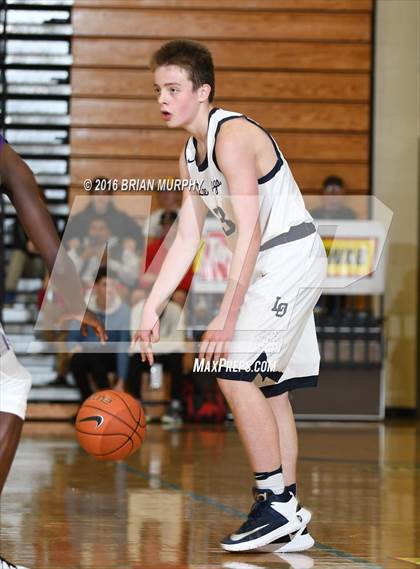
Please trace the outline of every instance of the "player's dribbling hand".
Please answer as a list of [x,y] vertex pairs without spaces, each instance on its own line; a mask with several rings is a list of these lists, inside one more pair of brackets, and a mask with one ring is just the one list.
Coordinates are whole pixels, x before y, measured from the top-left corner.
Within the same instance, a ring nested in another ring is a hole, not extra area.
[[92,328],[99,340],[103,345],[107,341],[108,337],[103,324],[90,310],[86,310],[84,317],[80,319],[81,325],[81,329],[83,336],[87,336],[89,327]]
[[140,342],[140,353],[142,362],[148,361],[149,365],[152,366],[154,362],[153,352],[151,344],[159,341],[160,337],[160,329],[159,318],[156,312],[143,310],[142,316],[139,329],[134,335],[132,345]]
[[222,357],[228,357],[230,349],[230,343],[233,337],[235,331],[236,319],[229,316],[225,318],[218,314],[209,324],[207,329],[202,338],[199,351],[199,359],[205,358],[208,361],[214,360],[217,361]]
[[68,329],[65,324],[71,321],[75,321],[80,322],[80,327],[82,334],[86,337],[88,333],[88,328],[91,327],[102,344],[105,344],[108,339],[108,336],[103,324],[89,309],[84,312],[75,314],[76,313],[65,312],[58,318],[57,323],[59,329]]

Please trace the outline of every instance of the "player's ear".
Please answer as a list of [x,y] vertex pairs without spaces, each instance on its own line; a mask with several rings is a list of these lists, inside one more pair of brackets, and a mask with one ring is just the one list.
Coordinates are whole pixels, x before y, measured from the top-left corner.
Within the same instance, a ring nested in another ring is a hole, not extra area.
[[198,91],[199,97],[199,101],[202,102],[208,100],[211,92],[211,86],[208,84],[204,84],[199,87]]

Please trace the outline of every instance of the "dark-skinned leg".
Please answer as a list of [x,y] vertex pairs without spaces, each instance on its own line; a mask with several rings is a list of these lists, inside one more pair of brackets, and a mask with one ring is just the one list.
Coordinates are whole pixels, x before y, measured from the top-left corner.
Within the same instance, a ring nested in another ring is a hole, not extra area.
[[22,419],[16,415],[9,413],[0,412],[0,494],[1,494],[12,464],[21,435],[23,423]]

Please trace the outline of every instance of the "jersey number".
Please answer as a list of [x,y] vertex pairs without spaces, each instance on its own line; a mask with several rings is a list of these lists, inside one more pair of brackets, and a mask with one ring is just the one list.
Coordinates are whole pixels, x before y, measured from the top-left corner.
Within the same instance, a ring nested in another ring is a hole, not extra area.
[[219,219],[222,224],[222,228],[224,232],[227,237],[231,235],[235,232],[236,228],[235,224],[233,221],[226,218],[226,215],[223,209],[219,207],[217,207],[212,210]]

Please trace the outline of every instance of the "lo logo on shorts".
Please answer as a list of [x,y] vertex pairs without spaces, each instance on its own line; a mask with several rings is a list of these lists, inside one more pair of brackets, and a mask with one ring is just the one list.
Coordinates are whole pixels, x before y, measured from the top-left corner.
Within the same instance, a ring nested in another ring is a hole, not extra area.
[[284,302],[280,302],[281,298],[282,297],[277,297],[274,305],[272,309],[272,311],[276,313],[276,317],[281,317],[285,315],[287,310],[288,304]]

